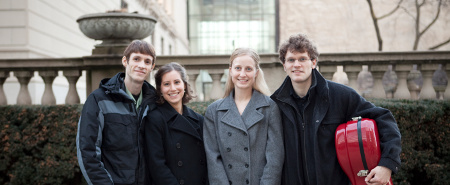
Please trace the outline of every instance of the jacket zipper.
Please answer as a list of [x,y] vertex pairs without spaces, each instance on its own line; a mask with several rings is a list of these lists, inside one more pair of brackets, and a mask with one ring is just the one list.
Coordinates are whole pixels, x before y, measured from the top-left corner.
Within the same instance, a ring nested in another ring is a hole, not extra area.
[[304,112],[302,109],[302,128],[303,142],[302,151],[303,149],[304,162],[305,170],[304,168],[306,175],[306,184],[310,185],[309,179],[307,160],[306,154],[307,156],[306,147],[306,133],[305,128],[306,126],[304,116]]

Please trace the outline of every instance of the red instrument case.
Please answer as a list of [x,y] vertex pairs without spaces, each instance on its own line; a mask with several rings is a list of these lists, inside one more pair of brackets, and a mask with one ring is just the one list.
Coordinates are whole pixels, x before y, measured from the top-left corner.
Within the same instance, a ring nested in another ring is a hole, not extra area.
[[[374,168],[378,165],[381,155],[377,125],[375,121],[371,119],[356,117],[346,123],[339,125],[335,134],[335,143],[337,155],[340,165],[351,181],[352,185],[365,185],[365,177],[369,174],[370,170]],[[392,185],[392,179],[388,184]]]

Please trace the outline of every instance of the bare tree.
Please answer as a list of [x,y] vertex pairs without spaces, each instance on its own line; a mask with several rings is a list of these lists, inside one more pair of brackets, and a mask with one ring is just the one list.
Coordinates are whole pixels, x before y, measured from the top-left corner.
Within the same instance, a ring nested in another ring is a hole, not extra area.
[[438,0],[437,10],[435,15],[431,22],[427,24],[423,30],[420,30],[421,18],[421,8],[426,4],[427,0],[422,0],[422,2],[418,2],[421,0],[415,0],[415,4],[416,14],[414,18],[415,20],[415,30],[416,34],[415,35],[415,39],[413,47],[413,50],[417,50],[419,43],[420,39],[426,31],[428,31],[433,24],[438,20],[440,13],[442,4],[442,0]]
[[373,7],[372,0],[367,0],[369,7],[371,15],[376,33],[378,42],[378,51],[382,51],[383,45],[383,43],[379,27],[378,22],[378,20],[380,20],[389,16],[396,12],[400,7],[401,4],[403,0],[401,0],[398,2],[396,7],[386,14],[382,16],[378,17],[375,14]]

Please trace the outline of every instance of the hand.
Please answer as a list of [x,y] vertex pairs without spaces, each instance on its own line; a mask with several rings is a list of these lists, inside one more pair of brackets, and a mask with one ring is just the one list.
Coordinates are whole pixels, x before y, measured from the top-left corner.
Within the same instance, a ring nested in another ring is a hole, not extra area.
[[367,177],[365,179],[366,184],[375,185],[385,185],[390,182],[389,181],[391,176],[392,171],[389,169],[385,167],[381,166],[376,166],[375,168],[371,170]]

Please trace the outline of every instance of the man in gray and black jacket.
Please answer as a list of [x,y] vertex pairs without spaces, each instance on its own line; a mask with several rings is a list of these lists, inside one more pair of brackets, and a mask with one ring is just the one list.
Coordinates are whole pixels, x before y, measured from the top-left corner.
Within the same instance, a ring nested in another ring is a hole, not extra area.
[[142,139],[143,121],[149,110],[155,108],[155,88],[149,84],[146,80],[155,66],[156,55],[153,46],[144,41],[135,40],[126,48],[122,59],[122,63],[125,68],[125,73],[120,72],[110,79],[103,79],[98,89],[91,93],[84,104],[78,126],[77,141],[77,156],[81,170],[88,184],[125,184],[139,185],[145,183],[147,176],[145,171]]

